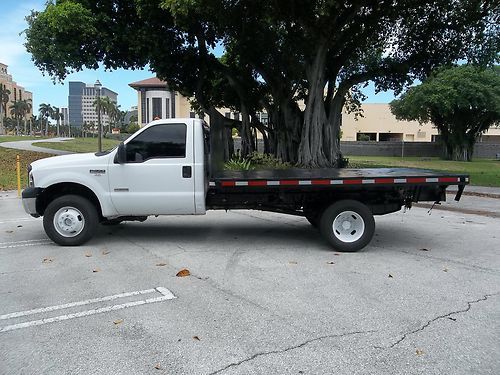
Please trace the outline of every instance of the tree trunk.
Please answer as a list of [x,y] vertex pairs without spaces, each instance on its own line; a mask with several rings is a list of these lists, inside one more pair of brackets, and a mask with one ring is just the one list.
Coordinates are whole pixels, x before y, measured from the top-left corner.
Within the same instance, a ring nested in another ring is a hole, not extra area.
[[0,135],[4,135],[5,133],[4,123],[3,106],[2,102],[0,102]]
[[45,132],[45,136],[48,136],[49,128],[49,120],[47,116],[46,123]]
[[60,135],[60,121],[58,117],[57,119],[56,126],[57,126],[56,133],[58,138]]
[[299,149],[298,162],[301,166],[308,168],[315,168],[332,167],[334,163],[328,159],[324,151],[324,131],[327,120],[327,116],[324,101],[324,90],[326,82],[325,75],[325,64],[327,51],[324,43],[320,43],[313,63],[307,69],[307,74],[309,85],[307,96],[306,107],[304,114],[304,121]]
[[251,127],[250,120],[250,116],[246,105],[241,101],[241,112],[242,118],[240,135],[241,137],[241,156],[245,157],[247,156],[255,151],[254,140]]

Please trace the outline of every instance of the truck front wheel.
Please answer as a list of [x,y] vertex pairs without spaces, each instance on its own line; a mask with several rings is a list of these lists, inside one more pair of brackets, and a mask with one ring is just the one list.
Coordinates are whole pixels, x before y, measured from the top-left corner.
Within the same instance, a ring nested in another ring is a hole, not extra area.
[[323,212],[320,221],[320,229],[322,234],[325,238],[336,250],[346,252],[355,252],[365,247],[371,240],[374,234],[375,228],[375,222],[372,213],[368,207],[360,202],[352,200],[343,200],[334,203]]
[[90,201],[83,197],[76,195],[65,195],[54,200],[48,205],[44,213],[43,221],[44,229],[49,238],[59,245],[68,246],[78,246],[88,241],[94,234],[96,230],[98,222],[98,214],[96,208]]

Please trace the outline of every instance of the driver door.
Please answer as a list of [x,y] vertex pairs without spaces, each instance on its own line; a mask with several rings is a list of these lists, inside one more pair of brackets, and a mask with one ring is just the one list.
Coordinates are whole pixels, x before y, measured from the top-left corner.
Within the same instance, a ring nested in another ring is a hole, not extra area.
[[126,143],[126,163],[120,164],[111,161],[109,168],[109,180],[111,199],[120,216],[143,216],[159,214],[195,214],[194,195],[193,150],[192,132],[186,123],[167,123],[154,125],[146,129]]

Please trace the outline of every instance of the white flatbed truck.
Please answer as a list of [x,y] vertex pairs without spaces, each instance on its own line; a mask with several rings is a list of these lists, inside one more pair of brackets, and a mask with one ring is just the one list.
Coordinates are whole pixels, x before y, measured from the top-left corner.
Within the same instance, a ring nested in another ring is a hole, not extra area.
[[21,193],[25,212],[35,217],[43,216],[43,224],[46,234],[57,244],[68,246],[82,245],[94,235],[99,224],[115,224],[129,220],[143,221],[150,215],[203,215],[208,210],[250,209],[302,216],[319,229],[323,237],[338,251],[357,251],[366,246],[372,238],[375,230],[374,215],[382,215],[398,211],[404,206],[411,207],[413,202],[424,201],[437,202],[446,200],[446,188],[451,185],[459,186],[455,199],[459,200],[469,179],[468,175],[444,173],[427,170],[402,168],[380,169],[294,169],[251,171],[231,171],[211,172],[209,129],[202,119],[170,119],[154,121],[138,131],[113,150],[100,153],[75,154],[48,158],[33,162],[28,168],[29,186]]

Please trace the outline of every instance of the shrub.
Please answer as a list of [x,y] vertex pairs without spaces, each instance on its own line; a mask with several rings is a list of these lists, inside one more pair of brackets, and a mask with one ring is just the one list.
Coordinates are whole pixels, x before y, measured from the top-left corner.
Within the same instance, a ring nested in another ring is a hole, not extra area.
[[270,154],[262,154],[257,152],[253,152],[248,158],[255,167],[259,169],[287,169],[293,167],[289,162],[284,162],[280,159]]
[[243,158],[238,155],[232,158],[225,163],[224,168],[227,170],[249,170],[253,169],[252,165],[250,160]]

